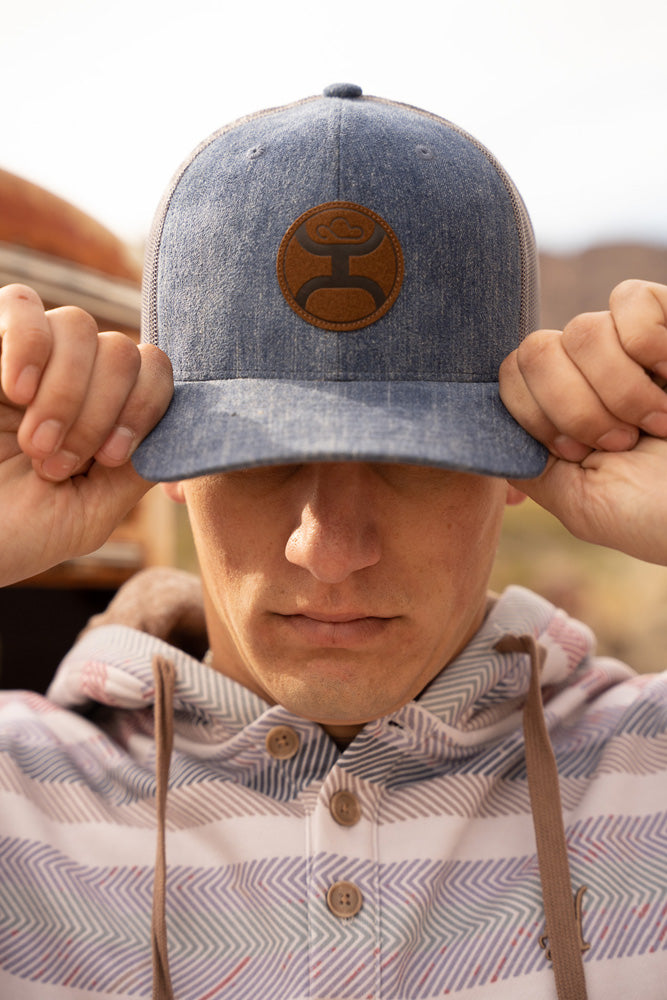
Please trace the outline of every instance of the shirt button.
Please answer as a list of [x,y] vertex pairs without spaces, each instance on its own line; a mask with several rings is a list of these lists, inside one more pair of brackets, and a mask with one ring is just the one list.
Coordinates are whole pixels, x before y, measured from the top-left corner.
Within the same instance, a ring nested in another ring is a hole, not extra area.
[[299,734],[294,730],[287,726],[276,726],[269,731],[266,737],[266,748],[268,752],[274,759],[281,760],[286,760],[295,756],[299,750],[300,742]]
[[338,824],[345,827],[351,827],[358,823],[361,818],[361,808],[358,799],[352,792],[345,790],[339,790],[331,797],[329,805],[331,815]]
[[329,889],[327,895],[327,903],[331,913],[337,917],[345,919],[353,917],[360,911],[363,901],[362,893],[354,883],[347,881],[341,881],[333,884]]

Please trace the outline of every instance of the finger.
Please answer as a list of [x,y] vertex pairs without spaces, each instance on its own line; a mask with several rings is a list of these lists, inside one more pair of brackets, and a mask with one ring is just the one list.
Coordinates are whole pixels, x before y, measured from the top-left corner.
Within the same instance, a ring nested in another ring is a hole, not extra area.
[[[116,421],[136,381],[140,366],[140,356],[136,346],[129,337],[121,333],[103,333],[95,337],[96,347],[92,369],[87,376],[81,397],[82,401],[75,420],[65,432],[56,450],[45,457],[37,456],[35,466],[43,477],[53,480],[61,480],[69,477],[82,469],[105,440]],[[39,427],[32,441],[39,437]]]
[[667,380],[667,286],[638,280],[629,280],[621,283],[612,292],[610,298],[610,309],[624,349],[638,364]]
[[[44,460],[32,460],[35,471],[43,478],[53,481],[61,481],[85,471],[89,475],[98,463],[108,467],[116,467],[126,464],[139,443],[158,421],[167,409],[173,392],[173,379],[170,361],[164,353],[153,345],[136,345],[122,333],[100,335],[95,369],[90,380],[90,391],[77,421],[65,439],[60,450]],[[96,461],[91,468],[90,461],[94,456]]]
[[518,422],[534,437],[549,447],[554,454],[569,461],[579,462],[590,452],[590,448],[560,433],[557,427],[550,421],[529,390],[519,368],[516,349],[502,363],[500,369],[500,394],[504,404]]
[[149,344],[141,344],[138,348],[141,364],[137,378],[124,406],[104,442],[95,454],[96,461],[108,467],[116,467],[128,461],[138,445],[159,421],[167,410],[173,394],[173,380],[172,367],[168,358],[159,348]]
[[[656,436],[667,436],[667,396],[652,379],[642,360],[637,361],[637,353],[628,353],[627,337],[625,345],[611,311],[580,315],[570,322],[563,331],[562,344],[566,353],[596,392],[607,411],[617,419]],[[641,327],[645,320],[643,315],[635,316],[634,325]],[[647,357],[639,352],[640,359]],[[609,430],[615,429],[610,423]],[[663,334],[667,340],[667,330]]]
[[570,439],[594,449],[618,451],[633,447],[638,438],[637,427],[615,417],[607,408],[578,366],[572,360],[565,349],[563,335],[556,331],[535,331],[521,343],[517,351],[517,364],[528,390],[546,419],[553,425],[557,432],[554,437],[542,440],[558,454],[562,454],[556,442],[558,438]]
[[94,366],[98,343],[97,325],[89,314],[75,307],[63,307],[47,313],[52,336],[52,344],[49,359],[42,373],[37,391],[25,414],[19,433],[19,445],[30,458],[40,460],[58,452],[70,428],[78,417],[89,390],[90,377]]
[[86,475],[77,476],[59,485],[73,488],[80,497],[80,510],[95,512],[93,517],[79,517],[75,523],[80,532],[80,538],[68,541],[68,550],[84,554],[100,547],[106,540],[113,529],[152,486],[139,475],[129,461],[116,468],[108,468],[95,461]]
[[52,334],[42,301],[34,290],[25,285],[13,284],[0,289],[0,338],[1,342],[0,369],[0,389],[4,401],[23,406],[28,405],[36,393],[42,373],[49,359],[52,346]]

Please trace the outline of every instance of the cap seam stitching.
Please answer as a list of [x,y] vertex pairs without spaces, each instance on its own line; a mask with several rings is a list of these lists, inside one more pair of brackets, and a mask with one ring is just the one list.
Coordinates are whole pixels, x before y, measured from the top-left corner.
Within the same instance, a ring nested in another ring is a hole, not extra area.
[[342,103],[337,109],[337,113],[335,126],[337,134],[335,138],[337,162],[336,165],[336,184],[337,200],[341,200],[341,144],[342,122]]

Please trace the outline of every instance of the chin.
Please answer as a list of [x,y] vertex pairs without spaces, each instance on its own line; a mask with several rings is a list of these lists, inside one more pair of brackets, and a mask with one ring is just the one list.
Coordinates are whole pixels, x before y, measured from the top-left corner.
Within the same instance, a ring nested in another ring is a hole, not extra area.
[[273,693],[274,700],[296,715],[324,726],[360,726],[390,713],[402,704],[401,699],[391,700],[385,690],[383,699],[378,700],[378,693],[383,690],[380,684],[373,684],[373,690],[360,690],[359,685],[336,677],[324,671],[316,683],[310,674],[306,683],[283,683]]

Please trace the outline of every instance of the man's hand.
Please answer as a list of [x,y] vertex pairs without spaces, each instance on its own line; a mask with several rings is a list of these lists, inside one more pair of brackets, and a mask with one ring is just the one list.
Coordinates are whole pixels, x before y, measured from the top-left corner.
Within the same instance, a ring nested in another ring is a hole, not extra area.
[[129,460],[134,449],[165,412],[173,390],[170,362],[161,351],[149,345],[136,346],[124,333],[98,333],[94,320],[80,309],[67,307],[46,312],[37,294],[26,286],[12,285],[0,290],[0,501],[0,585],[11,583],[46,569],[64,559],[87,553],[98,547],[150,486],[135,472]]
[[545,471],[538,479],[513,484],[556,515],[576,537],[620,550],[644,560],[667,564],[667,395],[661,387],[667,380],[667,286],[637,281],[625,281],[612,291],[609,311],[579,315],[561,331],[536,331],[502,364],[500,376],[502,400],[518,421],[552,452]]

